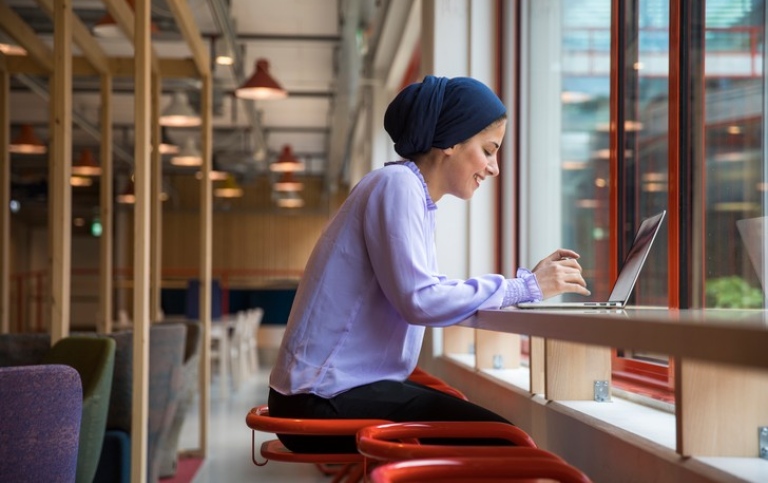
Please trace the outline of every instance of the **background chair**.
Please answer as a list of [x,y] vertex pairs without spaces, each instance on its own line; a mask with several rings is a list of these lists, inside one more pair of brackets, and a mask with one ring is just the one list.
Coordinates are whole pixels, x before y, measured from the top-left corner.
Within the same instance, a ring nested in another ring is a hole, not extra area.
[[72,367],[78,372],[82,382],[82,416],[79,437],[79,446],[76,481],[80,483],[92,483],[100,456],[104,439],[114,369],[115,343],[111,338],[102,338],[69,336],[60,340],[53,345],[43,358],[43,364],[64,364]]
[[591,481],[585,474],[576,468],[561,461],[554,461],[548,458],[512,457],[495,458],[479,457],[472,458],[464,457],[451,457],[447,458],[421,459],[388,463],[375,468],[370,475],[370,482],[375,483],[412,483],[430,481],[438,481],[442,483],[459,482],[520,482],[522,478],[539,478],[565,483],[590,483]]
[[260,462],[256,456],[255,435],[256,430],[270,433],[330,436],[354,436],[362,427],[387,423],[383,420],[365,419],[302,419],[270,417],[267,405],[262,405],[251,409],[246,418],[246,423],[252,430],[252,458],[255,465],[263,466],[270,460],[295,463],[309,463],[317,465],[322,470],[328,474],[329,465],[342,465],[340,469],[334,472],[334,482],[345,481],[359,481],[363,475],[363,456],[356,452],[352,453],[294,453],[288,449],[277,439],[265,441],[261,446],[260,455],[267,460]]
[[[186,326],[182,323],[163,323],[150,326],[149,355],[149,403],[148,426],[148,481],[153,482],[159,479],[161,457],[160,450],[167,440],[178,403],[177,399],[182,383],[182,364],[186,340]],[[131,462],[130,457],[132,413],[133,343],[133,331],[124,331],[108,335],[116,341],[115,371],[104,444],[95,479],[95,483],[128,483],[131,478],[130,472]]]
[[27,365],[38,364],[51,348],[51,341],[50,334],[46,333],[10,333],[8,334],[0,334],[0,367]]
[[80,376],[74,368],[64,365],[36,365],[0,368],[0,476],[3,481],[14,482],[28,481],[51,482],[57,481],[68,482],[75,481],[78,464],[78,446],[83,404],[83,394]]
[[[199,321],[186,320],[182,322],[186,327],[186,334],[183,363],[181,368],[182,374],[181,387],[177,394],[177,406],[165,440],[160,450],[160,467],[159,474],[161,478],[169,477],[176,474],[179,452],[179,439],[186,415],[198,391],[200,355],[202,339],[202,327]],[[162,322],[163,325],[175,322]]]

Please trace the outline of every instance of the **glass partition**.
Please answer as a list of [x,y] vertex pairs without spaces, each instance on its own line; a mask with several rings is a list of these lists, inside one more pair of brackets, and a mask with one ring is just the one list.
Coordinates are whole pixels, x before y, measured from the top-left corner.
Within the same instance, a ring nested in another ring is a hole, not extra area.
[[707,0],[705,15],[705,65],[704,94],[705,130],[703,138],[698,140],[704,147],[704,159],[701,168],[705,171],[704,272],[704,306],[710,308],[764,308],[766,299],[763,284],[765,280],[765,226],[760,219],[766,215],[766,163],[765,140],[766,84],[764,75],[765,2],[756,0],[736,2],[724,0]]

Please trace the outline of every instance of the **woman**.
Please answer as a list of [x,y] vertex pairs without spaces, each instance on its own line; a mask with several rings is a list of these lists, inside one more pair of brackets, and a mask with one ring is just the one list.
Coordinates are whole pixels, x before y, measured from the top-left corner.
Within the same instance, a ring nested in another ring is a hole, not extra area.
[[[396,152],[404,159],[367,174],[356,186],[317,242],[299,285],[277,361],[270,378],[269,409],[272,416],[304,418],[376,418],[394,421],[443,420],[506,421],[501,416],[471,403],[407,380],[417,363],[425,328],[457,324],[481,309],[495,309],[526,301],[536,301],[566,292],[588,294],[575,251],[560,249],[539,263],[532,272],[521,268],[514,280],[494,273],[465,280],[449,279],[439,274],[434,243],[436,205],[446,194],[469,200],[485,178],[498,175],[497,155],[506,129],[506,108],[486,85],[470,78],[446,78],[427,76],[423,82],[408,86],[396,96],[385,113],[384,126],[394,141]],[[290,450],[305,452],[353,451],[353,438],[325,438],[283,435],[279,437]]]

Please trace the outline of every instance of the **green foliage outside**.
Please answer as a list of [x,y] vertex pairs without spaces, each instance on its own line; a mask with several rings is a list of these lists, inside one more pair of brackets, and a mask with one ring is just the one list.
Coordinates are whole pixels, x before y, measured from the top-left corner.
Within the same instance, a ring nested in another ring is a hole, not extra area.
[[764,298],[762,291],[758,288],[752,286],[742,278],[738,276],[729,276],[708,280],[706,284],[706,306],[713,308],[763,308]]

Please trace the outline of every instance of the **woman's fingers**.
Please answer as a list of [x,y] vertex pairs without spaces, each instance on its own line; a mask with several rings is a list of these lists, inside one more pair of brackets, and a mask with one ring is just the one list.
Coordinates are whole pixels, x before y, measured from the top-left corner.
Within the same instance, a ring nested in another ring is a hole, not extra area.
[[561,249],[557,251],[537,264],[533,271],[536,276],[544,298],[547,298],[564,293],[577,293],[583,295],[590,295],[591,293],[586,287],[586,282],[582,275],[582,268],[576,259],[579,255],[573,251]]

